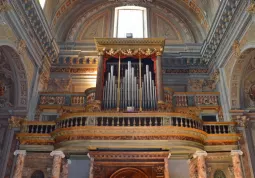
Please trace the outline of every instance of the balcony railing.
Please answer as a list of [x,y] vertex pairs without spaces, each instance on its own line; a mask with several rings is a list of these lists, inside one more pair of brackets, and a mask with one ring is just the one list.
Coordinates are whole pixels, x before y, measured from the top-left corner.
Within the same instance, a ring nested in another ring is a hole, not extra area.
[[203,130],[209,134],[227,134],[236,133],[236,132],[235,128],[236,124],[235,122],[204,122],[203,125]]
[[236,122],[205,122],[203,123],[192,119],[181,117],[71,117],[66,119],[65,119],[54,122],[43,122],[27,121],[22,124],[21,132],[24,133],[50,134],[52,132],[56,129],[68,128],[77,127],[91,126],[95,126],[102,127],[100,126],[115,127],[146,127],[150,126],[154,127],[159,126],[172,126],[177,127],[191,128],[195,129],[202,130],[209,134],[229,134],[236,133],[236,128],[235,130]]
[[55,130],[55,127],[56,123],[54,122],[43,122],[31,121],[27,121],[23,123],[21,128],[21,132],[24,133],[30,133],[45,134],[49,134]]
[[180,127],[193,128],[202,130],[202,122],[197,120],[193,120],[192,118],[178,117],[69,117],[71,118],[64,119],[56,122],[56,127],[59,128],[79,127],[88,126],[121,126],[132,127],[159,126],[173,126]]

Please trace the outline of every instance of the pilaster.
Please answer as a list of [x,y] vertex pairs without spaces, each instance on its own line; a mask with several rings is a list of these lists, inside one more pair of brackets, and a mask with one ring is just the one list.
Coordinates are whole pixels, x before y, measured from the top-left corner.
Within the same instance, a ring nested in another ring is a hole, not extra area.
[[235,178],[243,178],[243,176],[241,166],[240,155],[243,155],[243,152],[240,150],[232,150],[231,153],[233,165],[233,169]]
[[22,178],[24,163],[26,154],[26,150],[16,150],[14,153],[15,156],[17,156],[16,166],[13,178]]
[[65,157],[64,153],[61,151],[53,151],[49,154],[52,156],[53,156],[53,160],[52,173],[52,178],[60,178],[61,162],[63,160],[61,159]]

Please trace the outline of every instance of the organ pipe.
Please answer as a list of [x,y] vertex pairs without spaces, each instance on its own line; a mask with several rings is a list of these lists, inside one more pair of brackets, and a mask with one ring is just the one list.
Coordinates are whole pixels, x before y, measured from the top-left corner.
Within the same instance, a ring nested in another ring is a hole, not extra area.
[[128,61],[126,66],[125,64],[121,67],[120,61],[119,59],[118,70],[118,76],[115,76],[114,69],[114,65],[110,65],[110,71],[108,72],[103,90],[103,104],[102,104],[105,109],[113,109],[115,108],[125,110],[129,107],[132,107],[137,110],[141,109],[147,110],[151,110],[156,109],[157,105],[156,93],[156,89],[155,82],[152,77],[152,71],[150,71],[149,65],[145,65],[145,72],[143,75],[143,80],[142,77],[141,64],[141,60],[139,60],[139,65],[135,65]]

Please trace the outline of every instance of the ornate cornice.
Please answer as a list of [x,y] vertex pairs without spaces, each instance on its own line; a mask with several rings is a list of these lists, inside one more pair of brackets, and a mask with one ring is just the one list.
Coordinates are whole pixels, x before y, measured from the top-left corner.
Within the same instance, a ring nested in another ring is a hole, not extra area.
[[95,159],[96,160],[107,160],[111,159],[118,160],[131,160],[135,159],[136,160],[152,160],[163,159],[168,158],[169,154],[169,152],[168,151],[162,152],[110,152],[94,151],[90,151],[89,153],[90,157]]
[[235,1],[224,1],[220,4],[224,7],[222,8],[220,7],[218,8],[222,10],[217,13],[220,13],[220,15],[215,17],[217,18],[214,20],[215,26],[212,26],[212,28],[207,36],[207,39],[205,40],[204,47],[203,47],[201,52],[203,56],[204,61],[208,64],[212,60],[215,53],[218,49],[218,47],[223,38],[227,35],[224,35],[229,32],[227,29],[231,22],[235,23],[236,22],[232,20],[236,11],[238,8],[241,2],[242,2],[246,1],[239,0]]
[[95,38],[95,42],[96,48],[99,53],[104,53],[105,55],[114,56],[118,55],[125,56],[146,56],[146,57],[154,55],[162,55],[162,54],[164,50],[165,43],[165,39],[161,38],[151,38],[141,39],[115,38]]
[[26,0],[21,2],[26,15],[26,17],[29,21],[36,35],[38,40],[41,45],[45,54],[49,60],[49,61],[53,61],[56,59],[59,52],[58,46],[55,40],[50,32],[50,30],[45,18],[42,13],[41,11],[40,13],[41,8],[39,8],[39,3],[36,3],[32,0]]

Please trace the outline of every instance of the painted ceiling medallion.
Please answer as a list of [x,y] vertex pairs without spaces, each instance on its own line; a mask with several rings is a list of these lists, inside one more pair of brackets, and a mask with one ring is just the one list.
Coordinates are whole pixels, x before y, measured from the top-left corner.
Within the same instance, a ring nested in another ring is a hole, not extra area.
[[250,88],[249,93],[250,99],[253,101],[255,101],[255,84],[253,84]]

